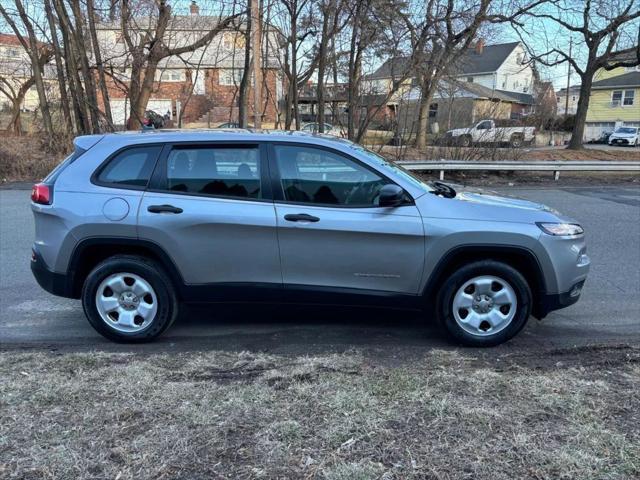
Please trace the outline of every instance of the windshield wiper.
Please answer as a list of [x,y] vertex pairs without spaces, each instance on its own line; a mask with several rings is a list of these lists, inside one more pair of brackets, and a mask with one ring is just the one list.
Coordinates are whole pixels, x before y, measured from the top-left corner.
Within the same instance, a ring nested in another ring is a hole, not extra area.
[[450,186],[444,183],[438,181],[434,181],[430,183],[434,189],[429,193],[447,198],[454,198],[457,194],[455,190]]

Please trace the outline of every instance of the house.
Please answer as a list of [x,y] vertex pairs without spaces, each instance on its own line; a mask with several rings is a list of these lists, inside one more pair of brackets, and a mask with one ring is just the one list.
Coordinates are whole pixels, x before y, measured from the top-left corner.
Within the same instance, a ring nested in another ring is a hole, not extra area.
[[[195,122],[199,121],[218,122],[237,121],[239,87],[243,75],[245,36],[241,26],[238,30],[229,29],[216,36],[209,44],[193,52],[166,58],[159,64],[147,109],[169,117],[176,122],[182,113],[182,122]],[[119,20],[111,22],[102,22],[97,25],[98,40],[104,52],[109,52],[109,58],[105,59],[112,116],[116,125],[126,125],[130,105],[127,96],[128,83],[131,79],[130,59]],[[275,29],[265,24],[263,28],[263,53],[262,120],[268,123],[276,120],[278,102],[283,94],[283,77],[280,66],[282,43]],[[218,16],[201,15],[197,3],[192,1],[189,15],[174,15],[169,22],[164,38],[171,48],[190,44],[210,31],[220,21]],[[154,26],[155,18],[136,18],[136,24],[141,32]],[[249,115],[253,114],[253,88],[249,88]]]
[[[31,78],[32,74],[31,62],[28,54],[24,49],[18,37],[13,34],[0,33],[0,108],[12,108],[12,99],[20,88],[24,84]],[[52,99],[57,98],[57,85],[55,81],[55,72],[52,65],[45,65],[44,72],[45,87],[48,91],[48,98]],[[21,107],[22,111],[33,111],[39,107],[39,97],[36,89],[33,85],[25,94]]]
[[557,111],[558,115],[575,115],[580,95],[580,85],[572,85],[567,89],[566,87],[559,89],[556,93]]
[[601,69],[595,73],[592,86],[583,139],[587,141],[599,138],[603,132],[610,132],[621,126],[635,126],[640,127],[640,64],[632,67],[620,67],[610,70]]
[[[473,46],[466,51],[448,74],[447,79],[440,87],[437,99],[446,100],[446,96],[440,96],[454,85],[459,92],[452,98],[459,99],[466,98],[464,102],[467,106],[460,106],[459,110],[468,112],[464,117],[464,122],[470,121],[475,115],[469,105],[480,99],[503,102],[510,107],[507,118],[518,118],[532,114],[535,110],[537,99],[537,74],[528,59],[523,45],[519,42],[515,42],[491,45],[486,45],[479,39]],[[363,83],[365,91],[380,95],[390,91],[395,82],[402,81],[397,93],[387,103],[388,114],[393,116],[401,100],[419,100],[419,92],[416,86],[416,79],[407,74],[410,64],[408,57],[394,57],[386,61],[376,70],[365,77]],[[546,89],[544,95],[553,98],[553,93],[549,94]],[[504,106],[500,106],[501,115],[505,114]],[[448,111],[453,106],[447,106]]]

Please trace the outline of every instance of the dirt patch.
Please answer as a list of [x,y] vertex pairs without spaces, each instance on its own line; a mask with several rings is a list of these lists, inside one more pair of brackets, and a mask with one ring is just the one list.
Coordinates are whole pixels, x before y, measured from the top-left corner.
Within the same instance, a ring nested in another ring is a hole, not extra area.
[[510,354],[468,350],[435,350],[402,365],[393,367],[357,352],[318,356],[284,356],[248,353],[217,352],[147,355],[91,353],[0,353],[0,478],[270,478],[381,479],[471,478],[475,479],[550,478],[634,478],[640,471],[640,437],[637,427],[640,409],[640,350],[629,345]]

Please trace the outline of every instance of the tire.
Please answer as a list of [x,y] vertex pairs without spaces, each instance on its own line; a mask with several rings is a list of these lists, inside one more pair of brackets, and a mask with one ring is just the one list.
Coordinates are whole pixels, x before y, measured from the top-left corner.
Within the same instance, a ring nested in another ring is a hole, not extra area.
[[459,144],[462,147],[470,147],[472,143],[471,139],[468,135],[464,135],[460,137]]
[[[488,347],[498,345],[507,341],[516,335],[525,325],[531,313],[532,296],[530,288],[523,275],[507,264],[491,260],[486,260],[468,264],[458,269],[445,281],[439,292],[436,304],[438,319],[451,339],[460,344],[471,347]],[[489,324],[489,317],[496,325]],[[486,292],[487,281],[490,291]],[[472,302],[467,304],[469,296]]]
[[520,148],[523,144],[523,138],[519,135],[512,135],[512,136],[510,140],[510,146],[513,148]]
[[[155,262],[145,257],[129,255],[118,255],[109,258],[97,265],[89,274],[84,283],[82,293],[82,303],[86,317],[95,330],[109,340],[122,343],[140,343],[152,341],[164,332],[175,320],[178,314],[178,301],[173,283],[161,267]],[[101,301],[97,297],[99,290],[105,300]]]

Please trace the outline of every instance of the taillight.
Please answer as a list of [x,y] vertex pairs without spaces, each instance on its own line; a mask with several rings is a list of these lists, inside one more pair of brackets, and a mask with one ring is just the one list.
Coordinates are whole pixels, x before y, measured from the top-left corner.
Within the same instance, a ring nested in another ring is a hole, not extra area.
[[43,183],[39,183],[34,185],[32,189],[31,200],[35,203],[47,205],[50,205],[52,200],[51,190],[50,186]]

